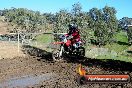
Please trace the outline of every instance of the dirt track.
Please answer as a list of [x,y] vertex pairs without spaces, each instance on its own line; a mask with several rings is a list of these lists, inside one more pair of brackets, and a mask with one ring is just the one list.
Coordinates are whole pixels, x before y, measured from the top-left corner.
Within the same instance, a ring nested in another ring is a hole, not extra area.
[[7,58],[9,58],[7,59],[19,56],[24,56],[23,52],[21,50],[21,48],[20,48],[18,53],[18,48],[17,43],[10,42],[6,41],[0,41],[0,59]]
[[[78,64],[82,63],[82,65],[86,68],[87,68],[89,74],[124,74],[129,73],[132,77],[132,68],[131,70],[132,65],[130,63],[126,63],[118,61],[112,61],[112,60],[105,62],[107,61],[102,61],[94,59],[90,59],[86,58],[79,60],[80,59],[75,60],[75,58],[70,58],[64,62],[60,62],[58,63],[56,62],[54,63],[51,58],[51,53],[34,47],[28,46],[24,46],[25,50],[27,53],[26,57],[17,57],[10,59],[1,59],[0,62],[0,85],[2,85],[2,83],[7,82],[12,79],[15,78],[22,79],[24,76],[29,77],[31,76],[36,77],[40,76],[44,74],[51,73],[55,74],[55,77],[51,78],[47,80],[44,80],[38,83],[30,85],[22,86],[15,86],[14,84],[14,87],[21,88],[25,87],[26,88],[32,87],[35,88],[130,88],[132,87],[132,83],[124,84],[91,84],[83,85],[81,86],[77,84],[76,79],[77,76],[76,69],[78,65]],[[7,85],[5,86],[1,86],[4,87],[9,88],[11,87]],[[14,82],[16,82],[15,80]]]

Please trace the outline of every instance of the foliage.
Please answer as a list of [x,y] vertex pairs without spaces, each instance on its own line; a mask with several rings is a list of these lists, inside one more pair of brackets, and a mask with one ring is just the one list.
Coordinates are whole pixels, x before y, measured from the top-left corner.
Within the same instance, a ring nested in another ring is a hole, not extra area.
[[[18,28],[22,31],[31,32],[38,32],[47,31],[51,30],[56,33],[66,33],[68,29],[68,24],[73,23],[77,24],[79,29],[80,29],[80,32],[82,40],[86,42],[84,43],[87,45],[91,43],[91,39],[97,45],[105,45],[108,43],[110,43],[114,36],[116,32],[120,31],[119,29],[123,28],[119,25],[125,25],[129,23],[131,23],[131,19],[129,19],[126,17],[118,21],[116,17],[116,14],[117,12],[114,7],[105,6],[103,9],[93,8],[86,12],[82,11],[82,5],[78,2],[74,4],[73,4],[71,9],[70,11],[66,9],[62,9],[58,12],[54,14],[48,13],[41,13],[38,11],[34,11],[23,8],[15,8],[0,10],[0,15],[5,16],[8,22],[12,24],[12,25],[17,24],[14,29],[15,30],[14,32],[19,29]],[[128,35],[129,36],[130,32]],[[130,38],[129,39],[130,41]]]
[[66,33],[68,28],[68,24],[70,23],[70,13],[67,12],[67,10],[60,10],[59,13],[56,13],[56,19],[54,32],[58,33],[56,32],[62,33]]
[[101,9],[93,8],[89,11],[89,15],[91,16],[92,20],[92,27],[94,31],[96,38],[97,43],[100,45],[105,45],[108,41],[109,43],[111,39],[116,31],[118,27],[118,23],[115,15],[116,14],[116,10],[112,7],[105,6],[101,11]]
[[123,18],[119,20],[119,28],[121,28],[123,30],[127,30],[127,25],[131,25],[132,23],[132,18],[124,17]]
[[119,27],[121,30],[125,30],[127,33],[128,40],[130,45],[131,45],[132,41],[132,27],[127,26],[129,25],[132,25],[132,18],[124,17],[123,18],[119,20]]
[[132,43],[132,26],[130,27],[128,27],[127,32],[128,39],[130,46]]
[[46,17],[46,15],[39,14],[41,13],[38,11],[26,10],[28,9],[21,8],[15,9],[17,8],[10,8],[12,9],[7,9],[3,10],[3,14],[6,18],[7,19],[6,21],[14,24],[18,24],[17,25],[15,29],[19,29],[18,28],[22,31],[31,32],[39,31],[40,30],[42,31],[44,28],[46,31],[47,27],[48,25],[49,27],[48,20],[47,22],[48,17]]
[[[46,13],[41,13],[38,11],[34,11],[23,8],[15,8],[0,10],[0,16],[4,16],[6,18],[5,21],[6,21],[14,26],[13,32],[17,32],[19,30],[18,29],[23,32],[46,32],[63,33],[67,33],[68,31],[68,25],[72,23],[73,23],[77,24],[80,31],[81,37],[87,48],[88,45],[94,46],[92,44],[102,46],[109,49],[110,50],[112,50],[118,53],[118,56],[108,56],[110,55],[102,56],[97,57],[100,59],[110,59],[119,60],[128,61],[132,62],[130,57],[126,56],[123,56],[121,53],[126,51],[128,47],[128,43],[131,44],[132,42],[132,27],[130,27],[126,26],[132,24],[132,18],[125,17],[121,18],[123,19],[117,20],[116,15],[117,12],[115,8],[113,7],[105,6],[104,8],[100,9],[96,8],[92,8],[88,11],[82,11],[82,6],[79,2],[74,4],[73,4],[71,9],[70,10],[64,9],[60,9],[60,11],[55,13],[56,14]],[[51,42],[52,37],[50,35],[50,37],[46,35],[38,35],[35,39],[40,42],[43,43],[47,43]],[[58,35],[55,35],[54,40],[56,40],[58,39]]]

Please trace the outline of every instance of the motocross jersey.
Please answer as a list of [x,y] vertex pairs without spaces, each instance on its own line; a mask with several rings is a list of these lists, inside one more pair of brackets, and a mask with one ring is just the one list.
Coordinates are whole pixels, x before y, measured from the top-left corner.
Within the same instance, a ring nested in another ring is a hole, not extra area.
[[74,31],[73,33],[69,33],[65,35],[66,37],[71,36],[73,37],[71,38],[75,41],[71,43],[73,44],[82,40],[80,40],[80,35],[78,30]]
[[80,36],[79,31],[76,31],[72,33],[73,38],[75,41],[76,42],[80,41]]

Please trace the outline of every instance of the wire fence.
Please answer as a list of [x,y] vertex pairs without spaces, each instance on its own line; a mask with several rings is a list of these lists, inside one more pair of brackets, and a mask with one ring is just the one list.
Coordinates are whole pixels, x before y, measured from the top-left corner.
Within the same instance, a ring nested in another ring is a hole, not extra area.
[[[0,35],[0,43],[2,43],[1,45],[3,46],[1,47],[13,45],[17,47],[17,52],[19,53],[21,49],[22,46],[25,45],[33,46],[43,49],[50,50],[51,52],[51,49],[56,47],[57,46],[53,46],[52,42],[53,43],[55,38],[58,38],[58,35],[63,34],[67,34],[65,33],[47,33],[49,32],[45,33],[46,32],[42,33],[22,33],[18,32],[16,33],[1,34]],[[41,35],[43,36],[38,39],[36,39],[38,35],[39,36]]]

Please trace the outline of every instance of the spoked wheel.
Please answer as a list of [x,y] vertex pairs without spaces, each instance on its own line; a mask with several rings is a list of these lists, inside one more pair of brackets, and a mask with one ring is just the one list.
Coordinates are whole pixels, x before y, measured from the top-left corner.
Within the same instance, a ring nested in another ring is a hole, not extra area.
[[64,58],[61,56],[59,56],[60,51],[57,49],[55,49],[52,53],[52,57],[54,61],[60,61]]

